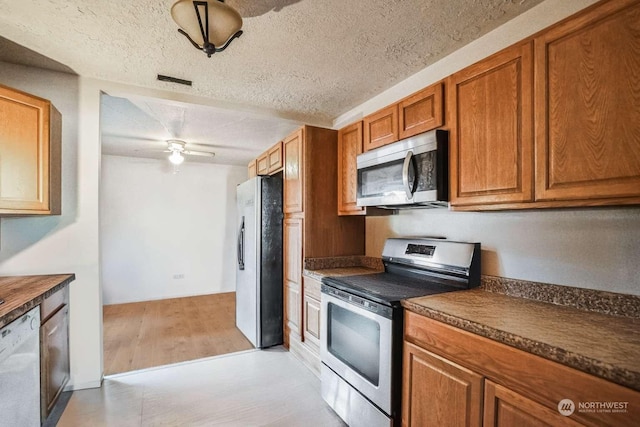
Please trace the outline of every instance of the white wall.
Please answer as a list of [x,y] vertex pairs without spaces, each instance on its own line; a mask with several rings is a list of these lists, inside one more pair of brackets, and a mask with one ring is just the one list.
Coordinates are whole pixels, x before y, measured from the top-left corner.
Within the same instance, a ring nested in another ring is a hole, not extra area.
[[443,209],[405,211],[391,217],[367,217],[366,222],[366,254],[380,257],[385,238],[395,236],[440,236],[455,240],[480,242],[482,246],[482,273],[492,275],[548,283],[640,295],[640,264],[637,259],[640,252],[640,207],[632,208],[615,208],[579,209],[509,212],[453,212]]
[[[444,210],[413,210],[389,217],[370,217],[366,219],[366,255],[379,256],[386,237],[414,235],[422,236],[435,235],[460,240],[481,242],[483,246],[483,273],[513,278],[626,293],[640,294],[640,264],[637,260],[640,249],[640,208],[607,208],[469,213],[451,212]],[[548,0],[404,81],[337,118],[333,127],[339,128],[400,99],[516,42],[592,4],[596,0]]]
[[[243,167],[190,162],[188,158],[179,168],[179,172],[175,174],[168,160],[159,160],[103,155],[102,160],[100,198],[100,237],[103,304],[112,304],[235,291],[235,209],[236,186],[247,179],[247,168]],[[184,278],[173,278],[180,274]]]
[[[75,387],[99,386],[102,369],[102,346],[101,323],[102,316],[99,289],[98,236],[98,193],[99,143],[85,144],[87,133],[98,132],[98,110],[84,109],[89,97],[84,81],[76,76],[9,64],[0,62],[0,83],[25,91],[52,101],[62,115],[62,215],[36,218],[1,218],[0,223],[0,275],[17,275],[75,273],[77,278],[70,286],[70,320],[71,384]],[[95,125],[92,131],[91,122]]]

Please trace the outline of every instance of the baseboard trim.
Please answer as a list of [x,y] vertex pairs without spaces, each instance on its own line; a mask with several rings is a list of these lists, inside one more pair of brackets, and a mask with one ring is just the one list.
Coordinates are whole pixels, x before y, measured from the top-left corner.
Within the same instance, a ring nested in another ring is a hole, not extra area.
[[290,352],[297,358],[318,377],[320,377],[320,359],[319,354],[317,354],[313,351],[304,343],[290,337],[289,348]]
[[86,389],[96,388],[100,388],[102,385],[102,379],[100,379],[100,380],[87,382],[76,384],[68,384],[66,385],[63,391],[72,391]]

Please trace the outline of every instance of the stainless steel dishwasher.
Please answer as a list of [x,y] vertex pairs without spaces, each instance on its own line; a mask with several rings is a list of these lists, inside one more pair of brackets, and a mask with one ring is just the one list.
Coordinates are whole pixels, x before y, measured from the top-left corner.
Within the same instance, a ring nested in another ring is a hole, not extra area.
[[19,426],[23,427],[40,426],[40,362],[39,341],[40,307],[37,306],[11,323],[0,329],[0,427],[12,427]]

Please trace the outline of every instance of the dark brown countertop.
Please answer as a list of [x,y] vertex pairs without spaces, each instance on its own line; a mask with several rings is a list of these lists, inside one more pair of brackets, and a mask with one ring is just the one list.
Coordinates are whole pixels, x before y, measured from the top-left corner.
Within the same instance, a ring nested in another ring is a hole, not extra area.
[[640,390],[640,363],[637,358],[640,353],[640,318],[619,316],[496,293],[478,288],[469,290],[416,298],[403,301],[403,306],[409,310],[459,328],[563,364],[636,390]]
[[0,307],[0,326],[1,328],[32,308],[38,305],[47,297],[68,284],[75,279],[75,274],[61,274],[57,275],[17,276],[0,277],[0,298],[6,301]]
[[[640,297],[586,289],[524,281],[492,276],[482,276],[482,286],[476,289],[409,299],[401,302],[406,309],[459,328],[631,388],[640,391],[640,304]],[[339,276],[376,273],[383,270],[381,259],[366,257],[337,257],[305,260],[304,274],[320,280],[326,276]]]

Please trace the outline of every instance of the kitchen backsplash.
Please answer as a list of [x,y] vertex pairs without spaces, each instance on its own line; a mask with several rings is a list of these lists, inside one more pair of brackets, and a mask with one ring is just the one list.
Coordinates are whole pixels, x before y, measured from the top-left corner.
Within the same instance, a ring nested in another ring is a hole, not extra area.
[[366,218],[366,256],[380,257],[385,240],[389,237],[420,236],[445,237],[451,240],[478,242],[482,243],[482,273],[486,275],[515,278],[524,280],[627,294],[640,295],[640,265],[637,261],[637,255],[640,251],[640,207],[635,207],[621,208],[573,209],[534,211],[474,212],[453,212],[446,209],[419,209],[403,211],[396,215]]
[[493,276],[483,275],[481,279],[481,288],[486,291],[516,297],[529,299],[564,306],[569,306],[582,310],[627,317],[640,318],[640,296],[600,291],[589,289],[555,285]]

